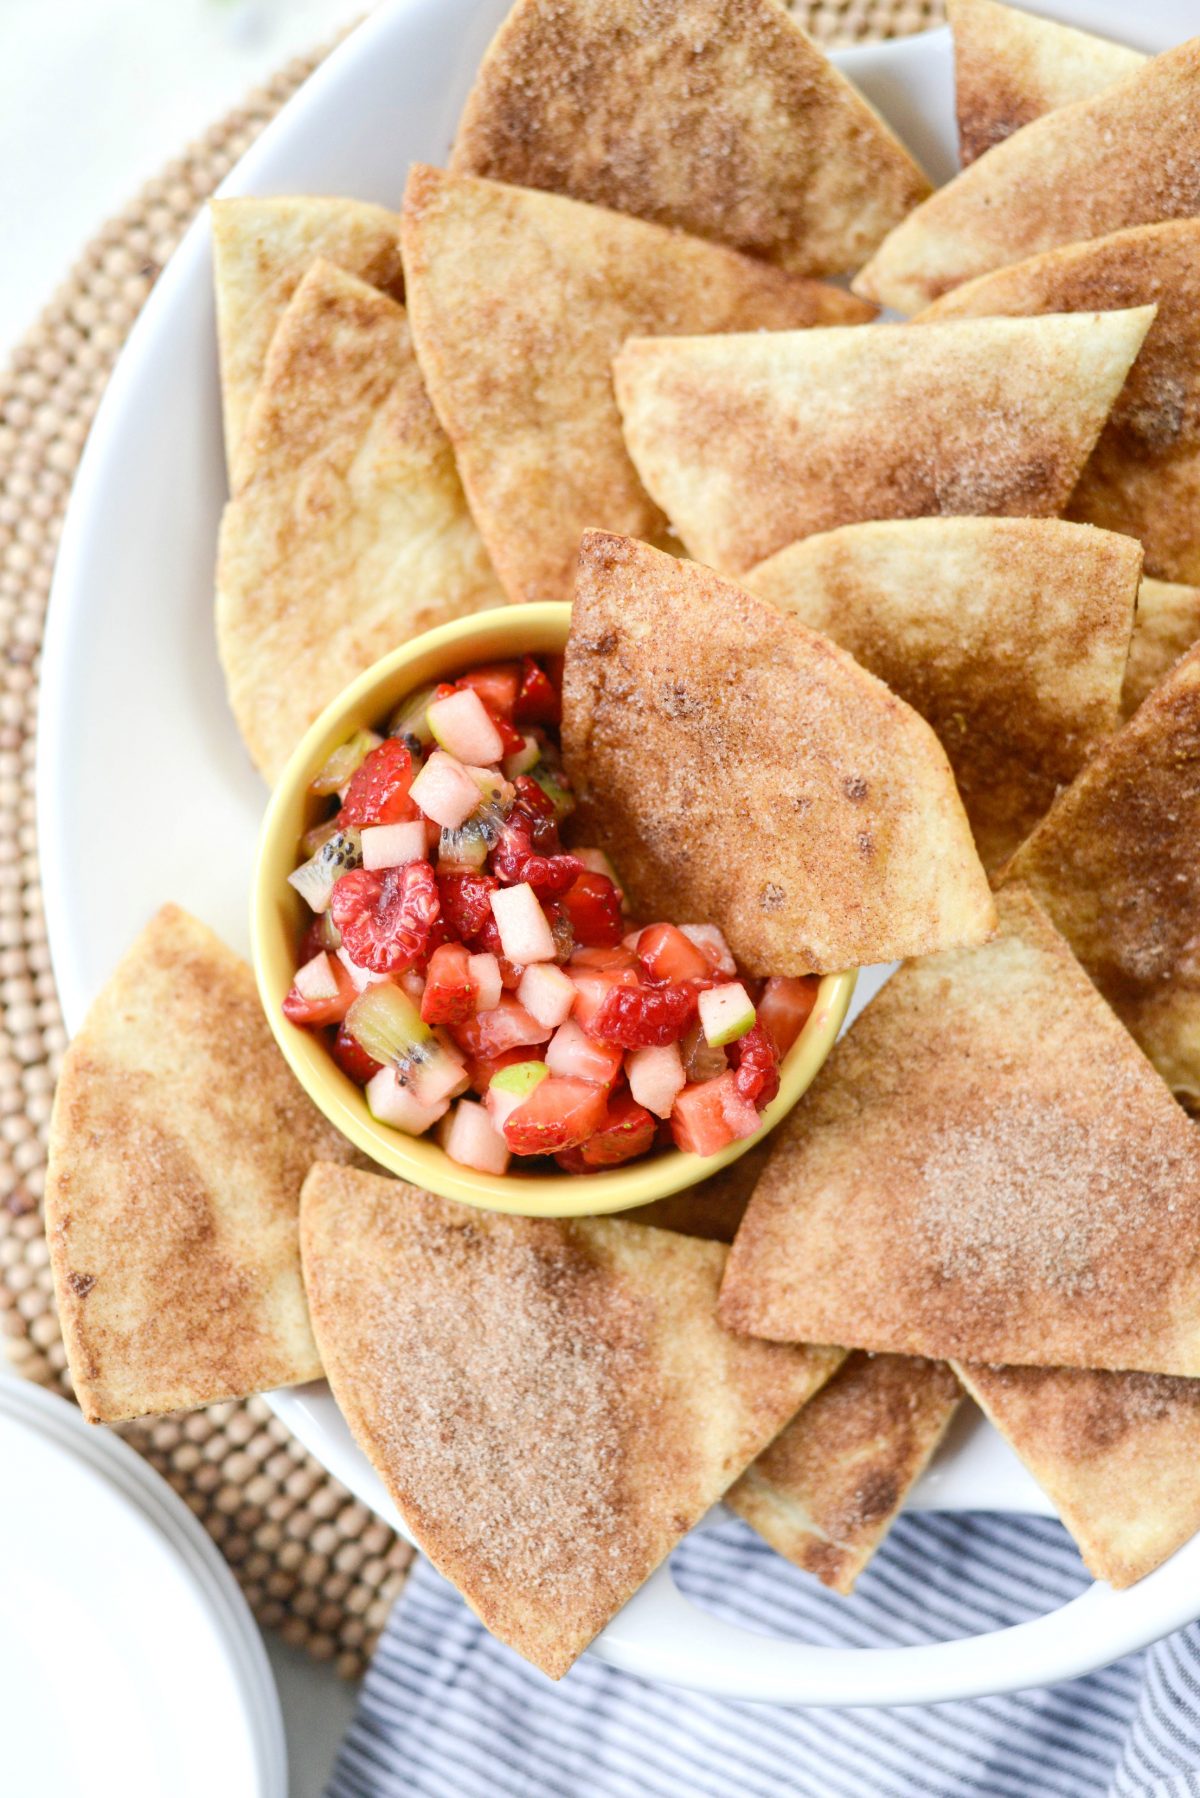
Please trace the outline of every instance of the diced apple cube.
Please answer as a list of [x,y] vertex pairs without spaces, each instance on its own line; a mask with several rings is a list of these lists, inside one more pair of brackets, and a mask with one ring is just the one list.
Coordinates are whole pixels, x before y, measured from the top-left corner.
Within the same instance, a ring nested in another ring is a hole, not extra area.
[[732,982],[701,991],[698,997],[699,1019],[707,1041],[712,1047],[720,1047],[738,1039],[752,1029],[756,1020],[755,1007],[741,982]]
[[473,688],[465,687],[433,703],[427,709],[427,722],[435,740],[442,748],[461,762],[482,764],[498,762],[505,751],[503,740],[480,697]]
[[337,997],[339,990],[338,982],[328,952],[321,951],[296,971],[294,978],[294,986],[304,998],[310,1000],[331,999]]
[[533,889],[528,883],[523,882],[512,886],[498,889],[490,893],[490,905],[500,935],[502,952],[507,959],[522,967],[537,962],[551,962],[555,959],[556,947],[550,925]]
[[356,989],[361,993],[374,986],[388,983],[390,977],[361,967],[352,961],[346,948],[342,944],[336,952],[339,960],[349,975]]
[[425,816],[443,828],[455,829],[461,826],[481,804],[480,788],[467,769],[454,757],[439,749],[432,752],[412,784],[409,795]]
[[428,1045],[427,1059],[419,1062],[414,1069],[411,1077],[412,1091],[423,1105],[432,1105],[465,1091],[469,1083],[469,1076],[465,1061],[459,1050],[439,1032],[434,1032],[435,1044]]
[[545,1055],[546,1064],[554,1076],[579,1079],[607,1087],[611,1086],[620,1070],[623,1058],[621,1048],[590,1038],[574,1020],[569,1018],[558,1029],[548,1045]]
[[736,963],[722,932],[718,927],[708,924],[686,924],[679,927],[681,931],[706,957],[713,972],[731,976],[737,973]]
[[412,1088],[400,1083],[395,1069],[388,1067],[379,1070],[367,1084],[364,1093],[373,1118],[412,1135],[421,1135],[443,1116],[449,1108],[449,1100],[444,1098],[432,1104],[423,1104],[416,1096]]
[[495,1129],[484,1105],[468,1099],[460,1099],[441,1127],[439,1139],[447,1155],[457,1163],[487,1174],[501,1175],[506,1172],[510,1159],[510,1151],[503,1137]]
[[631,1093],[637,1103],[661,1118],[669,1117],[676,1097],[687,1083],[678,1044],[651,1046],[630,1051],[624,1060]]
[[365,827],[362,832],[363,866],[372,871],[402,866],[426,858],[426,824],[421,818],[398,823]]
[[497,957],[490,953],[470,954],[468,961],[468,976],[475,994],[475,1008],[477,1012],[490,1011],[499,1006],[503,991],[501,973]]
[[565,1021],[576,1002],[577,988],[570,976],[552,962],[534,963],[526,968],[516,989],[518,1001],[540,1023],[553,1030]]

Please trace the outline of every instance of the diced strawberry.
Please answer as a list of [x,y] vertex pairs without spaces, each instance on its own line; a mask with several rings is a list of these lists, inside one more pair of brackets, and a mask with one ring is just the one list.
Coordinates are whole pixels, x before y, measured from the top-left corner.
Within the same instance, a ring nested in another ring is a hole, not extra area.
[[357,996],[358,989],[340,960],[334,955],[329,957],[329,963],[338,988],[337,994],[328,998],[306,999],[293,984],[282,1002],[283,1014],[294,1024],[306,1027],[317,1027],[339,1023]]
[[728,1071],[714,1079],[685,1087],[676,1099],[671,1120],[673,1138],[681,1150],[703,1156],[716,1154],[733,1142],[755,1133],[760,1121],[755,1108],[736,1091],[733,1072]]
[[710,979],[711,971],[709,960],[677,927],[669,923],[659,923],[646,928],[640,933],[636,953],[654,982],[663,983]]
[[637,984],[636,956],[624,944],[610,947],[578,947],[573,953],[568,971],[573,975],[577,972],[619,972],[630,976],[628,984]]
[[820,982],[817,976],[773,977],[768,979],[757,1007],[758,1022],[772,1039],[780,1056],[786,1055],[803,1028],[815,1004]]
[[652,1146],[656,1133],[656,1121],[647,1110],[635,1102],[629,1092],[623,1090],[610,1099],[604,1119],[596,1131],[581,1145],[579,1152],[585,1164],[592,1167],[616,1166],[644,1153]]
[[413,777],[412,760],[408,749],[399,739],[388,738],[367,756],[351,779],[339,816],[339,824],[343,827],[350,825],[360,827],[401,822],[418,817],[417,807],[408,796]]
[[557,838],[558,823],[557,816],[553,803],[541,785],[530,774],[524,773],[516,777],[513,784],[517,795],[517,804],[535,823],[535,847],[545,852],[546,845],[538,831],[552,834]]
[[489,1057],[468,1057],[467,1069],[470,1087],[481,1097],[486,1095],[495,1074],[504,1068],[531,1059],[528,1046],[516,1046]]
[[502,747],[502,757],[518,754],[524,749],[525,741],[524,736],[512,726],[507,717],[488,705],[486,710],[501,739]]
[[779,1060],[773,1040],[761,1025],[756,1024],[749,1032],[727,1046],[726,1053],[734,1069],[735,1086],[740,1095],[760,1110],[772,1102],[780,1088]]
[[381,1064],[373,1059],[349,1033],[343,1025],[339,1026],[331,1045],[331,1052],[336,1063],[349,1078],[361,1086],[365,1086],[381,1068]]
[[516,1000],[506,993],[494,1010],[476,1014],[451,1027],[451,1033],[461,1048],[474,1060],[498,1056],[508,1049],[545,1043],[551,1032],[532,1018]]
[[522,658],[519,688],[513,710],[514,723],[525,726],[536,724],[558,724],[561,719],[561,701],[559,692],[544,669],[529,655]]
[[[442,912],[449,926],[460,940],[470,944],[489,924],[494,928],[489,895],[498,888],[499,882],[491,875],[457,874],[438,876],[438,888]],[[489,942],[479,945],[485,949],[494,951],[493,945]]]
[[423,1021],[430,1024],[457,1024],[471,1016],[475,1010],[475,991],[470,977],[468,949],[459,944],[447,944],[436,949],[429,960],[420,1009]]
[[504,1138],[512,1152],[524,1155],[553,1154],[583,1144],[601,1125],[607,1112],[607,1097],[605,1089],[583,1080],[550,1076],[539,1083],[523,1104],[510,1114],[504,1125]]
[[556,1030],[545,1053],[545,1060],[553,1075],[582,1079],[609,1089],[622,1071],[623,1055],[617,1047],[599,1042],[589,1035],[572,1019],[567,1019]]
[[333,889],[330,908],[348,954],[358,966],[379,974],[396,973],[414,966],[423,955],[431,928],[439,915],[439,891],[432,866],[427,862],[416,862],[383,871],[355,870],[340,877]]
[[573,1015],[583,1028],[590,1030],[598,1013],[613,991],[622,987],[635,988],[638,984],[637,974],[632,968],[595,971],[584,969],[577,972],[574,957],[567,970],[578,990]]
[[576,942],[587,947],[604,947],[615,946],[621,943],[625,928],[621,913],[620,894],[612,881],[603,874],[584,871],[562,895],[561,902],[570,917]]
[[610,992],[589,1025],[590,1031],[601,1040],[628,1048],[667,1044],[681,1039],[696,1019],[697,991],[689,985],[654,987],[619,987]]
[[515,661],[483,665],[471,670],[458,678],[458,687],[471,687],[477,692],[495,718],[511,720],[521,682],[521,665]]
[[582,1148],[574,1147],[556,1153],[554,1160],[563,1171],[575,1175],[588,1175],[598,1173],[600,1169],[589,1164],[584,1160]]

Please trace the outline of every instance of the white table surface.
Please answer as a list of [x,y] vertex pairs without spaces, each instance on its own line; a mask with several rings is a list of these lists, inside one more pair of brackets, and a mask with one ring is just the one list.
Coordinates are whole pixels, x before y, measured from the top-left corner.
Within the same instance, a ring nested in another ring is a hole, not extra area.
[[[290,57],[320,44],[369,8],[367,0],[0,0],[0,224],[4,245],[4,278],[0,285],[0,356],[27,330],[89,237],[174,155]],[[353,1706],[355,1691],[332,1671],[269,1635],[267,1645],[281,1695],[291,1767],[290,1798],[318,1798]],[[77,1798],[76,1794],[45,1791],[38,1798]]]

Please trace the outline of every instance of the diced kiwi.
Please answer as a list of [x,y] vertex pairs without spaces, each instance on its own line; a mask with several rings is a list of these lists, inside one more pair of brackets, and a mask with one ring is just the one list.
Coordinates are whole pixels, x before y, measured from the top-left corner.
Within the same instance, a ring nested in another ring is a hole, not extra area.
[[289,881],[315,912],[325,912],[334,886],[342,874],[362,865],[361,831],[352,827],[337,832],[326,840],[313,855],[289,876]]
[[310,791],[316,795],[326,796],[339,792],[349,781],[370,752],[381,744],[382,739],[376,732],[364,729],[357,732],[349,739],[334,750],[310,784]]
[[407,696],[393,714],[388,729],[388,735],[405,742],[416,763],[434,740],[426,715],[436,689],[432,684]]
[[543,791],[554,807],[557,821],[561,823],[575,810],[576,800],[565,775],[561,770],[550,767],[544,758],[529,771],[530,776]]
[[422,1048],[432,1037],[431,1029],[422,1019],[416,1004],[398,987],[388,983],[369,987],[352,1003],[345,1017],[345,1029],[376,1062],[402,1069],[421,1057]]
[[541,757],[541,750],[536,738],[531,735],[525,735],[521,749],[511,752],[502,762],[503,774],[511,781],[521,774],[530,772],[537,764]]
[[470,818],[464,825],[453,828],[442,827],[438,848],[439,869],[447,873],[459,871],[475,871],[483,867],[489,854],[489,841],[480,823]]

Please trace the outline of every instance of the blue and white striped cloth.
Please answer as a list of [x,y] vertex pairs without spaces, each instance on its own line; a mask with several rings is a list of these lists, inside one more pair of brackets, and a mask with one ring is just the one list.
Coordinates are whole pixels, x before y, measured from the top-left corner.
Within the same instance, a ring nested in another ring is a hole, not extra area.
[[[1073,1684],[1009,1696],[924,1707],[833,1712],[745,1706],[643,1683],[586,1656],[556,1686],[488,1636],[450,1586],[421,1561],[398,1601],[365,1682],[358,1711],[335,1766],[327,1798],[751,1798],[1147,1798],[1200,1797],[1200,1685],[1200,1625]],[[680,1586],[705,1608],[747,1626],[822,1644],[896,1646],[951,1638],[1014,1623],[1068,1601],[1088,1582],[1077,1554],[1060,1525],[1045,1519],[945,1514],[902,1518],[849,1601],[836,1598],[782,1562],[737,1520],[686,1541],[673,1563]]]

